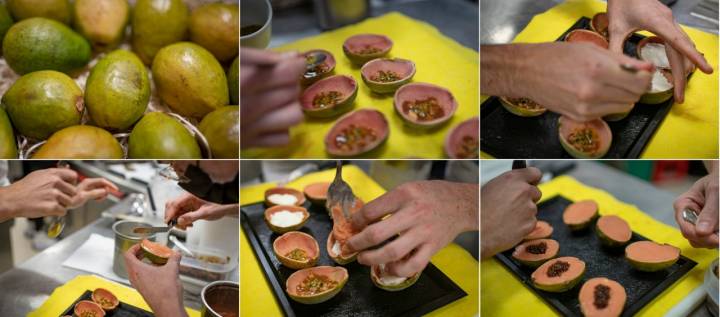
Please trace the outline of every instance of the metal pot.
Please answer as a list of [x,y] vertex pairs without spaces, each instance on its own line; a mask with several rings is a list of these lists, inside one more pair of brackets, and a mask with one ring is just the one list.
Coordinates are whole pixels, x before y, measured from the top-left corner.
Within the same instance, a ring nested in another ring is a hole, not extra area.
[[241,26],[241,30],[246,27],[254,26],[258,29],[249,34],[243,35],[241,33],[240,42],[241,47],[249,47],[263,49],[269,45],[272,31],[272,23],[273,13],[271,4],[269,0],[243,0],[241,3],[241,15],[240,20]]
[[202,304],[201,317],[234,317],[239,316],[239,285],[237,282],[227,281],[217,281],[209,284],[204,287],[201,292],[201,298]]
[[133,233],[134,228],[142,226],[147,227],[152,225],[147,224],[147,223],[124,220],[123,221],[119,221],[113,224],[112,228],[115,235],[114,253],[113,262],[113,270],[119,277],[128,278],[128,274],[125,265],[123,255],[129,248],[138,243],[144,239],[147,239],[154,242],[157,234],[141,235]]

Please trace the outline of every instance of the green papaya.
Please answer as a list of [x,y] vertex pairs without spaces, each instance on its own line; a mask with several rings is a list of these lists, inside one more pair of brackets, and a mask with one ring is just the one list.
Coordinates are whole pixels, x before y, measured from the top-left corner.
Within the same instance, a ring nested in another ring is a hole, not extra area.
[[162,48],[170,44],[185,40],[187,33],[189,14],[189,10],[182,0],[138,0],[134,8],[131,25],[132,27],[132,33],[131,42],[133,49],[145,64],[150,65],[158,51]]
[[4,5],[0,4],[0,50],[2,46],[2,42],[6,34],[14,22],[6,7]]
[[85,96],[85,103],[90,116],[95,124],[112,131],[122,131],[127,129],[141,117],[147,108],[150,97],[150,81],[144,64],[134,53],[124,50],[117,50],[112,52],[99,61],[91,71],[86,83]]
[[239,106],[227,106],[218,109],[205,116],[198,127],[207,140],[213,156],[213,158],[236,159],[239,157]]
[[161,112],[152,112],[143,116],[135,126],[130,134],[128,141],[128,157],[132,159],[201,159],[201,151],[193,135],[180,123],[175,119]]
[[69,0],[6,0],[7,7],[14,18],[17,21],[35,17],[42,17],[55,20],[65,24],[69,25],[71,21],[71,14],[72,6]]
[[77,125],[62,129],[53,134],[40,148],[32,157],[34,159],[123,159],[123,151],[119,142],[107,131],[97,127],[85,125]]
[[230,94],[230,102],[233,104],[239,104],[239,59],[237,56],[228,70],[227,78],[228,82],[228,87]]
[[13,128],[5,110],[0,106],[0,158],[5,159],[14,159],[18,158],[17,144],[16,141]]
[[73,24],[75,29],[92,43],[93,47],[100,51],[105,51],[116,47],[122,42],[129,19],[130,13],[130,7],[127,0],[76,0],[73,9]]
[[154,60],[152,66],[153,79],[159,96],[166,103],[176,112],[184,116],[199,118],[216,109],[228,105],[229,101],[227,79],[223,68],[210,52],[196,44],[188,42],[181,42],[164,47],[159,51]]
[[208,50],[222,63],[228,62],[238,55],[239,41],[239,8],[238,4],[209,3],[196,8],[191,14],[189,26],[190,40],[202,46]]
[[21,75],[40,70],[54,70],[66,73],[82,68],[88,63],[91,57],[91,47],[87,40],[62,23],[45,18],[30,18],[17,23],[10,28],[3,41],[3,54],[9,66],[17,73]]
[[2,98],[2,103],[5,107],[12,122],[17,131],[29,138],[39,140],[45,139],[57,131],[66,127],[76,125],[80,123],[84,106],[82,90],[78,86],[71,78],[64,74],[56,71],[38,71],[20,77],[9,89]]

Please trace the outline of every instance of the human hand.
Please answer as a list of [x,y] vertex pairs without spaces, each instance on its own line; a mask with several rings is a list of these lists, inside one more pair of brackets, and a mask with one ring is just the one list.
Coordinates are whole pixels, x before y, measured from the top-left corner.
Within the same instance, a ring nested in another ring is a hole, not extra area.
[[536,222],[537,207],[536,202],[541,198],[542,194],[536,186],[542,176],[541,172],[537,168],[531,167],[523,169],[511,170],[490,181],[482,187],[481,236],[481,258],[490,257],[499,252],[509,249],[522,241],[524,237],[534,229]]
[[106,179],[102,178],[86,178],[79,183],[76,188],[76,194],[72,198],[72,202],[66,207],[71,208],[76,208],[84,204],[88,201],[92,199],[100,201],[106,198],[110,190],[119,191],[118,187],[114,184]]
[[243,147],[268,147],[285,145],[289,143],[289,129],[303,120],[303,115],[299,101],[300,89],[299,79],[305,68],[305,58],[296,53],[279,53],[271,51],[248,48],[241,48],[241,63],[241,134]]
[[[674,202],[675,218],[680,228],[683,235],[690,243],[693,247],[718,248],[719,241],[717,232],[718,228],[718,172],[716,167],[710,174],[695,182],[688,191],[678,197]],[[699,213],[698,219],[696,225],[690,223],[685,221],[682,216],[682,211],[687,208],[691,209]]]
[[[404,184],[368,203],[359,211],[353,214],[351,220],[353,228],[363,229],[346,242],[342,253],[346,254],[358,251],[357,262],[366,265],[386,264],[387,271],[396,276],[410,276],[424,269],[432,255],[451,242],[459,233],[478,229],[478,187],[474,184],[466,184],[441,181],[418,181]],[[399,235],[400,236],[376,250],[371,248]],[[379,221],[387,215],[392,215],[386,219]]]
[[190,226],[197,220],[216,220],[231,214],[237,213],[238,205],[234,204],[223,205],[209,202],[201,199],[191,194],[187,193],[174,200],[167,202],[165,206],[165,221],[166,223],[172,219],[177,219],[177,227],[184,229]]
[[76,195],[77,191],[75,185],[77,178],[77,173],[68,169],[51,168],[42,170],[35,171],[29,174],[22,179],[6,187],[0,189],[0,219],[5,220],[16,217],[23,217],[34,218],[48,216],[61,216],[65,215],[66,211],[73,203],[72,197]]
[[123,256],[131,285],[139,292],[150,307],[155,315],[159,317],[177,317],[188,316],[183,307],[183,292],[182,285],[179,278],[179,263],[181,258],[180,254],[176,252],[169,258],[167,263],[161,266],[157,266],[142,262],[144,256],[139,244],[136,244],[126,251]]
[[[694,64],[702,71],[709,74],[714,71],[701,53],[697,51],[693,42],[689,37],[674,20],[672,12],[667,6],[656,0],[610,0],[608,4],[608,9],[610,48],[613,52],[621,53],[626,39],[634,32],[638,30],[647,30],[662,38],[669,45],[665,45],[673,76],[675,101],[681,104],[684,100],[684,92],[687,80],[686,76],[692,70]],[[682,77],[676,74],[684,74]]]

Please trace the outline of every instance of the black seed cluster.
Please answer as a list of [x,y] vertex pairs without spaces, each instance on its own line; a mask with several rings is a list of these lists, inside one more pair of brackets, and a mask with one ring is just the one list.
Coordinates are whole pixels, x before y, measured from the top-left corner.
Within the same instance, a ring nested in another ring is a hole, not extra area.
[[594,306],[599,309],[603,309],[607,307],[610,299],[610,288],[605,285],[599,284],[595,286],[594,293]]
[[526,252],[533,254],[545,254],[546,250],[547,250],[547,246],[546,242],[540,242],[539,244],[535,244],[529,245],[526,248]]
[[547,271],[547,276],[550,277],[556,277],[561,275],[569,269],[570,265],[568,262],[562,261],[557,261],[550,266]]

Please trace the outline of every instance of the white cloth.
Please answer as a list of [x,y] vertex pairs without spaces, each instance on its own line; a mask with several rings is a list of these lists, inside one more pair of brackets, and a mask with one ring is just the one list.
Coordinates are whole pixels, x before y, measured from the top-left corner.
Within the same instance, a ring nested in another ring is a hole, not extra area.
[[91,234],[89,238],[67,259],[62,264],[63,266],[100,275],[106,278],[129,285],[129,281],[115,274],[113,270],[114,244],[114,239],[97,234]]

